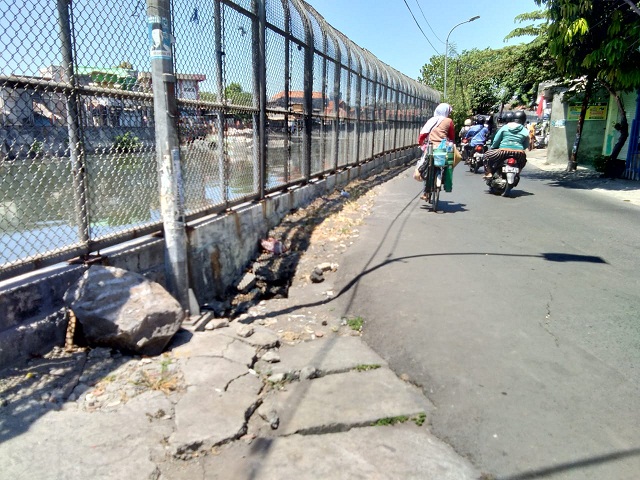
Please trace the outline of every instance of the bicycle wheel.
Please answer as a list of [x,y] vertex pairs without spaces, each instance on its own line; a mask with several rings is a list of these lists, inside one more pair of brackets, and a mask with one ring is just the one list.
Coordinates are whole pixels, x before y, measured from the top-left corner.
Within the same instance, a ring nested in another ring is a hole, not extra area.
[[[438,204],[440,191],[442,187],[442,181],[443,169],[439,167],[435,167],[433,172],[433,176],[432,205],[432,210],[435,214],[437,211]],[[440,179],[440,182],[437,181]]]

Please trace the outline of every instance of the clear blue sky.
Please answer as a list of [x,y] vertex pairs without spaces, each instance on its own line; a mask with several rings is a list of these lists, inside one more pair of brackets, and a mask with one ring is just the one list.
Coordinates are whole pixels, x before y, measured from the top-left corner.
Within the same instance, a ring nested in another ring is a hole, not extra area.
[[[480,19],[456,27],[449,37],[449,43],[455,45],[458,52],[475,48],[501,48],[507,45],[523,43],[528,39],[514,39],[505,44],[504,37],[515,28],[526,24],[513,23],[516,15],[537,10],[534,0],[493,0],[486,2],[467,0],[405,0],[383,0],[305,0],[332,26],[343,33],[361,47],[368,50],[385,63],[414,79],[419,77],[421,67],[428,62],[431,56],[444,53],[446,36],[455,25],[477,15]],[[408,5],[427,38],[423,35],[406,5]]]

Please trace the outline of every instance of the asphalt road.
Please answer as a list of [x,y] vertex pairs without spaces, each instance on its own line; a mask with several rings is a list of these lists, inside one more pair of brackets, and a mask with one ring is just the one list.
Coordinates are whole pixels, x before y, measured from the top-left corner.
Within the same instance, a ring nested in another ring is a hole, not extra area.
[[400,374],[405,374],[421,387],[437,408],[430,418],[432,431],[485,473],[503,479],[594,479],[637,480],[640,476],[640,207],[587,190],[558,185],[551,174],[528,165],[512,200],[488,194],[483,181],[460,165],[455,172],[453,193],[442,193],[443,213],[433,214],[417,199],[421,186],[410,177],[410,170],[382,186],[372,214],[360,229],[360,237],[341,260],[340,283],[347,286],[340,298],[343,312],[364,317],[364,339]]

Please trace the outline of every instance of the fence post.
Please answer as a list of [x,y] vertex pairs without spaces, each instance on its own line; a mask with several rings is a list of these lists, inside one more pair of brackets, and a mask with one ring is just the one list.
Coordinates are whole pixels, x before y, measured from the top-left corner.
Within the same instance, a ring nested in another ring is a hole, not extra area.
[[218,158],[219,180],[222,187],[222,195],[225,206],[229,203],[229,195],[228,188],[229,184],[228,163],[226,160],[225,133],[226,120],[225,116],[226,110],[226,104],[224,80],[224,70],[225,66],[223,62],[224,53],[222,49],[222,16],[220,0],[214,0],[214,34],[216,65],[216,79],[218,102],[225,105],[223,108],[217,111],[218,131],[218,147],[217,145]]
[[304,161],[303,166],[303,174],[306,181],[309,181],[312,170],[312,145],[313,123],[313,93],[314,83],[313,79],[314,75],[314,41],[313,30],[305,14],[303,17],[303,24],[305,32],[304,71],[304,116],[304,133],[303,146],[304,150],[303,157]]
[[334,163],[333,167],[334,171],[337,171],[339,167],[339,111],[340,89],[341,61],[341,52],[339,47],[336,47],[335,52],[335,64],[333,84],[333,99],[335,111],[333,121],[333,141],[332,145],[333,149],[331,153]]
[[69,86],[71,90],[66,95],[67,124],[69,141],[70,164],[73,177],[76,217],[76,225],[78,229],[78,236],[81,243],[88,247],[90,240],[86,185],[86,174],[81,145],[80,123],[78,112],[77,94],[75,88],[75,80],[69,6],[71,0],[58,0],[57,3],[61,45],[63,82]]
[[[253,115],[254,163],[254,185],[261,200],[265,197],[265,191],[267,170],[266,125],[266,13],[266,5],[265,0],[253,0],[252,5],[253,12],[257,19],[252,21],[253,76],[253,106],[258,108],[258,112]],[[255,185],[256,178],[259,184]]]
[[173,70],[173,54],[170,0],[147,0],[147,19],[151,42],[150,49],[154,103],[154,111],[156,146],[159,174],[160,200],[165,236],[165,269],[168,289],[185,310],[189,309],[187,250],[187,241],[185,229],[183,186],[181,172],[180,152],[177,131],[177,120],[179,116],[175,95],[176,85],[176,77]]

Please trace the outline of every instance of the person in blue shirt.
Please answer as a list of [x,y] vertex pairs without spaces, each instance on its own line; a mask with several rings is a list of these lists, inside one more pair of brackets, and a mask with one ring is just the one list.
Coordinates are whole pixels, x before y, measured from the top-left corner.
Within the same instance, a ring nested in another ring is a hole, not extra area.
[[470,140],[478,133],[482,130],[484,122],[484,118],[481,116],[477,116],[476,119],[476,124],[471,127],[467,132],[465,136],[468,140]]
[[471,138],[470,142],[471,148],[479,145],[485,145],[490,133],[489,125],[486,123],[484,123],[479,131]]

